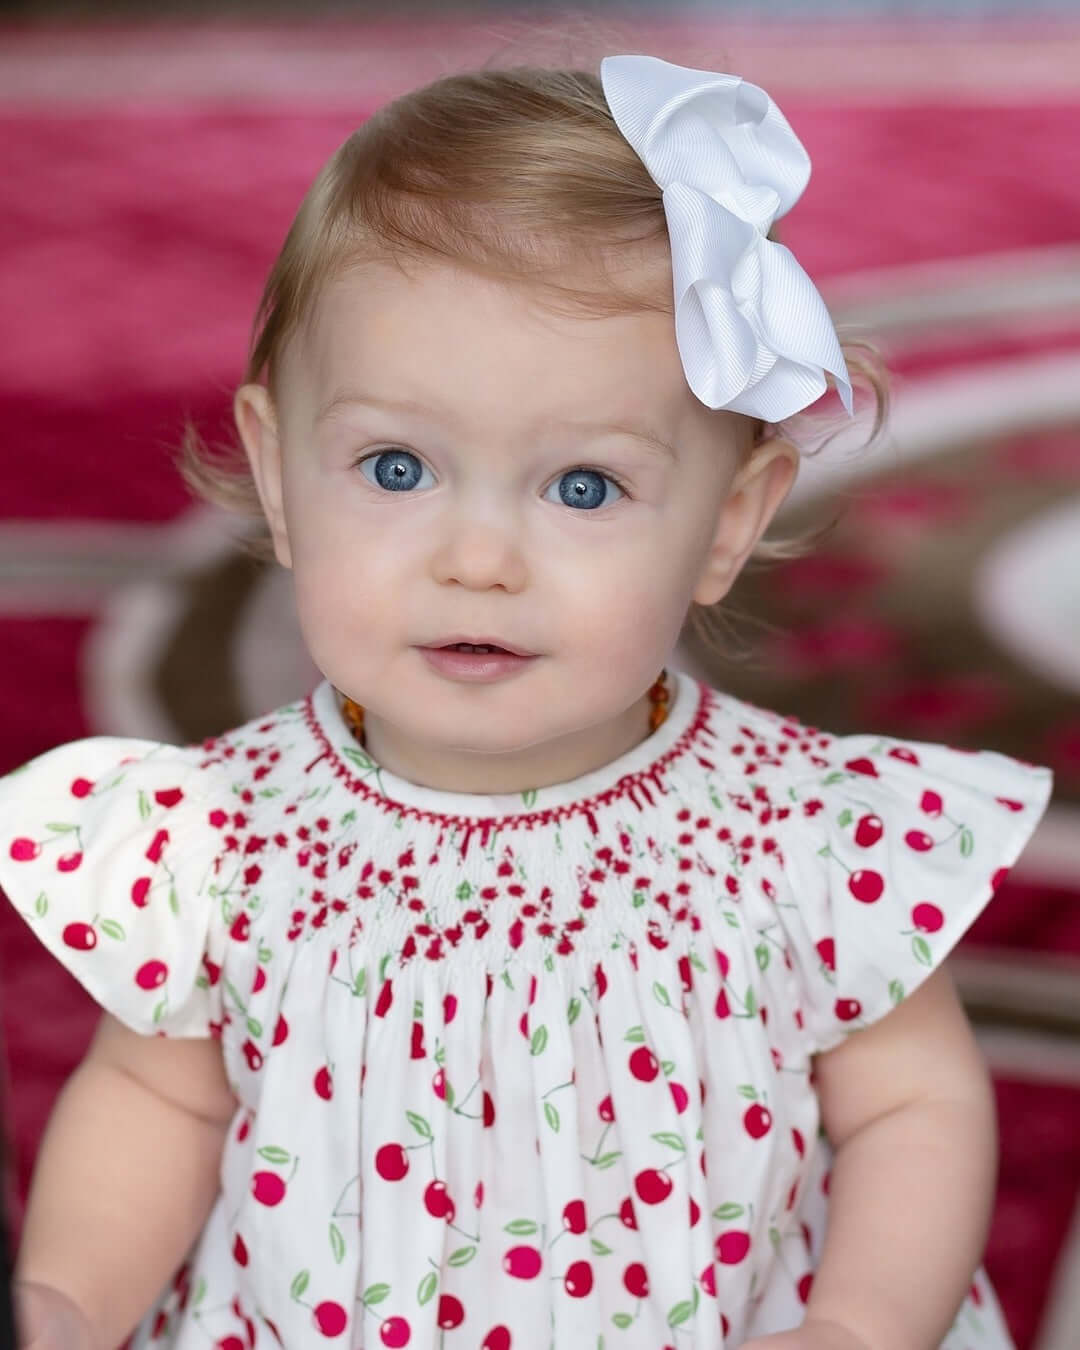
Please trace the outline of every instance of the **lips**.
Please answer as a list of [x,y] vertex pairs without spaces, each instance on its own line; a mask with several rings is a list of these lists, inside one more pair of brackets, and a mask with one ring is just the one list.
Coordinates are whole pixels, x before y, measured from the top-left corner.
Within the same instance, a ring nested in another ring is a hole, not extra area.
[[461,636],[455,635],[423,645],[430,649],[451,649],[482,654],[486,652],[502,652],[521,657],[528,657],[536,654],[497,637]]

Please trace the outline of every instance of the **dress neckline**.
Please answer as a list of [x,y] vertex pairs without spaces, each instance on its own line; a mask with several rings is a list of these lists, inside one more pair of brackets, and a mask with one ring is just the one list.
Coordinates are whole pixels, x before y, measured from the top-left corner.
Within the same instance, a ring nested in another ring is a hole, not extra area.
[[547,823],[576,813],[590,813],[613,800],[627,795],[652,800],[650,785],[663,792],[661,781],[669,765],[685,752],[706,727],[712,691],[692,676],[668,667],[673,692],[668,716],[659,728],[611,762],[579,777],[537,789],[505,794],[461,793],[424,786],[400,777],[379,766],[369,753],[355,742],[330,681],[323,681],[308,698],[305,709],[308,724],[337,776],[349,790],[388,810],[405,810],[408,814],[435,817],[453,823],[498,819],[524,825]]

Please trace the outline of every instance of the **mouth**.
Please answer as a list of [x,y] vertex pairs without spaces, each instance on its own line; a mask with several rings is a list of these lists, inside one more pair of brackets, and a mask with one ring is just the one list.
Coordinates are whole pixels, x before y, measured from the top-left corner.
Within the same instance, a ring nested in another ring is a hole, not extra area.
[[428,650],[445,650],[456,651],[466,654],[505,654],[521,657],[532,657],[534,653],[499,639],[493,638],[459,638],[455,636],[423,645]]

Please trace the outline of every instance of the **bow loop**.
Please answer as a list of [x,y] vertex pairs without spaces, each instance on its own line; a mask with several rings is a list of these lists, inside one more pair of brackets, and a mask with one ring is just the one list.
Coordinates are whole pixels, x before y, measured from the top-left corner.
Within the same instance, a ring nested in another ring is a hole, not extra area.
[[606,57],[601,66],[602,84],[614,121],[662,191],[672,253],[676,338],[690,389],[710,408],[727,408],[775,423],[801,410],[826,392],[826,373],[834,375],[844,406],[852,412],[852,391],[840,344],[821,296],[789,250],[767,238],[771,225],[799,199],[809,179],[810,158],[782,114],[765,91],[734,76],[688,69],[645,56]]

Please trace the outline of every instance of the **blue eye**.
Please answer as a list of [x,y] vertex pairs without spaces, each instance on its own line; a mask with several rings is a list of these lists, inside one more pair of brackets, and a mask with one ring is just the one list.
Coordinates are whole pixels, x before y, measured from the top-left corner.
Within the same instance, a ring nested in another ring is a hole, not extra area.
[[410,452],[400,449],[395,449],[368,456],[360,461],[358,466],[363,477],[374,486],[393,492],[409,491],[421,484],[425,473],[430,481],[421,485],[428,486],[435,480],[419,458]]
[[551,487],[545,495],[545,500],[554,500],[550,494],[557,489],[559,498],[563,504],[578,509],[591,510],[610,504],[625,494],[613,478],[594,470],[577,468],[563,474]]

